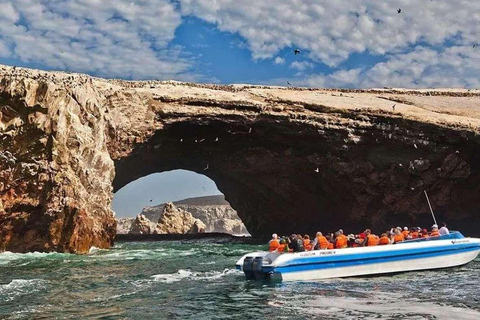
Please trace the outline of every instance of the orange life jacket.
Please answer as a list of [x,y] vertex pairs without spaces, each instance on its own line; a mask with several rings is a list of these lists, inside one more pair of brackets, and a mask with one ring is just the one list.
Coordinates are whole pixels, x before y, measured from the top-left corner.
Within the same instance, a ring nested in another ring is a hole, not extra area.
[[310,240],[311,239],[304,239],[303,241],[303,245],[306,251],[310,251],[312,248],[312,244]]
[[274,239],[273,239],[269,241],[269,251],[271,252],[276,250],[279,246],[280,245],[278,240]]
[[382,236],[379,240],[379,245],[386,245],[390,243],[389,238],[386,236]]
[[408,236],[410,232],[408,230],[404,230],[403,232],[402,230],[402,233],[405,239],[407,239]]
[[395,234],[394,237],[394,243],[396,243],[404,241],[405,239],[403,235],[404,234],[399,233],[401,234]]
[[417,231],[413,231],[411,234],[412,239],[420,238],[419,237],[419,233]]
[[379,241],[378,237],[374,235],[370,234],[369,234],[364,241],[367,241],[367,246],[374,246],[378,245]]
[[283,244],[279,244],[278,248],[277,249],[278,252],[284,252],[286,245],[284,242]]
[[328,244],[328,249],[330,250],[334,249],[334,244],[330,242]]
[[427,234],[422,234],[422,238],[429,238],[429,235]]
[[329,243],[327,239],[322,235],[323,236],[319,236],[315,237],[317,238],[318,245],[320,249],[327,249],[329,247]]
[[337,237],[335,243],[335,248],[339,249],[341,248],[345,248],[347,247],[347,243],[346,238],[344,235],[341,235]]
[[430,233],[430,237],[431,235],[432,237],[435,236],[440,236],[439,232],[437,231],[433,231]]

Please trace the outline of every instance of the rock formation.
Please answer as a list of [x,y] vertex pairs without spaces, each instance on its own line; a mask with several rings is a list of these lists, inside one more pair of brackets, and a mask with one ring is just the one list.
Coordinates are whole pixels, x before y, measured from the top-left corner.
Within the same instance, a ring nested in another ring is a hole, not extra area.
[[[248,234],[248,231],[236,212],[225,199],[223,195],[216,196],[211,196],[192,198],[179,201],[173,202],[176,207],[192,214],[193,217],[202,221],[206,226],[205,232],[215,232],[233,234]],[[164,210],[165,204],[158,205],[144,208],[141,213],[147,217],[151,221],[157,221],[160,219],[161,215]],[[124,229],[119,228],[117,219],[117,234],[120,230],[122,234]]]
[[154,232],[155,228],[155,224],[151,222],[148,218],[141,214],[140,214],[134,219],[133,219],[129,233],[136,234],[151,234]]
[[156,227],[154,231],[155,234],[176,234],[199,233],[205,233],[206,226],[202,221],[193,217],[190,213],[178,208],[172,203],[166,203],[164,209]]
[[83,75],[32,70],[0,66],[0,250],[87,252],[91,246],[106,248],[114,241],[115,221],[110,207],[113,192],[132,181],[148,174],[176,169],[183,169],[202,173],[213,179],[254,237],[273,233],[313,232],[317,230],[383,228],[394,225],[431,223],[423,193],[427,189],[438,220],[445,218],[451,227],[474,233],[480,221],[480,96],[479,90],[404,90],[400,89],[334,90],[231,85],[223,86],[151,81],[136,82],[98,79]]

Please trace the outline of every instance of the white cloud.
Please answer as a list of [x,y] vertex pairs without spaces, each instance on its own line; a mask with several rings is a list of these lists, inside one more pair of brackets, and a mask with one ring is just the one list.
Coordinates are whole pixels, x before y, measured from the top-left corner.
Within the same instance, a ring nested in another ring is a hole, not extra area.
[[285,63],[285,59],[277,56],[274,60],[274,63],[278,65],[281,65]]
[[439,50],[419,46],[407,53],[399,53],[389,56],[388,61],[379,63],[370,68],[362,69],[341,70],[325,75],[311,75],[302,80],[303,85],[318,87],[380,87],[384,86],[414,88],[427,87],[431,88],[440,87],[457,87],[480,88],[480,52],[469,46],[454,46]]
[[[480,1],[458,0],[459,1],[441,0],[430,1],[406,0],[397,1],[394,6],[391,1],[366,0],[362,1],[340,0],[285,0],[269,1],[247,0],[240,1],[232,0],[217,0],[213,3],[209,0],[179,0],[183,14],[192,15],[217,25],[220,30],[237,33],[246,39],[254,59],[271,58],[282,49],[293,46],[298,47],[308,54],[310,58],[321,61],[330,66],[336,66],[354,53],[367,51],[371,53],[381,55],[401,50],[420,42],[437,45],[449,39],[457,44],[467,44],[477,40],[480,31],[480,15],[474,13],[480,11]],[[403,9],[400,15],[396,11],[399,6]]]
[[295,61],[291,63],[290,68],[295,69],[299,71],[304,71],[308,69],[313,68],[315,65],[313,63],[306,61]]
[[0,0],[0,55],[4,57],[12,57],[25,62],[32,62],[53,68],[88,72],[111,77],[154,78],[193,78],[189,71],[192,66],[191,58],[183,54],[181,48],[168,46],[174,37],[176,28],[181,24],[181,15],[172,3],[167,0],[148,1],[112,0],[101,1],[97,0],[18,0],[12,1]]

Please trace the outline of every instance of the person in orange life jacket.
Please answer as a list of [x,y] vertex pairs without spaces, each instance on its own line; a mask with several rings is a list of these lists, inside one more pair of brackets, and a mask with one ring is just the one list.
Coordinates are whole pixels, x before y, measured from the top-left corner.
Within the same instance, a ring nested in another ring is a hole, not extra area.
[[405,240],[404,236],[401,231],[401,228],[397,228],[395,229],[394,238],[394,243],[398,243],[403,241]]
[[438,229],[438,225],[434,224],[432,227],[430,235],[431,237],[440,236],[439,230]]
[[370,229],[366,229],[364,232],[365,236],[365,239],[362,245],[363,246],[374,246],[378,245],[379,241],[379,237],[373,234],[372,233]]
[[339,231],[338,230],[335,234],[335,248],[337,249],[346,248],[347,246],[347,241],[345,236]]
[[310,238],[308,234],[305,234],[303,240],[303,245],[305,249],[305,251],[311,251],[313,247],[312,245],[312,241],[311,243]]
[[409,238],[408,237],[410,233],[408,229],[408,227],[404,227],[403,231],[402,232],[403,235],[405,240]]
[[383,233],[380,238],[379,241],[379,245],[386,245],[391,244],[389,237],[388,238],[387,233]]
[[310,250],[321,250],[326,249],[328,248],[329,242],[326,237],[325,238],[321,232],[317,232],[315,238],[312,242],[312,249]]
[[354,242],[352,243],[352,247],[355,247],[364,246],[366,236],[365,233],[361,233],[356,236]]
[[278,249],[280,242],[279,244],[278,236],[275,232],[273,235],[272,233],[272,238],[269,242],[269,251],[271,252],[277,250],[277,247]]
[[424,238],[429,238],[429,235],[427,229],[423,229],[422,232],[421,237]]
[[420,228],[414,227],[413,227],[410,233],[410,237],[411,239],[415,239],[419,238],[419,233],[418,229]]
[[277,249],[278,252],[288,252],[288,246],[286,241],[285,238],[282,238],[279,242],[279,247]]

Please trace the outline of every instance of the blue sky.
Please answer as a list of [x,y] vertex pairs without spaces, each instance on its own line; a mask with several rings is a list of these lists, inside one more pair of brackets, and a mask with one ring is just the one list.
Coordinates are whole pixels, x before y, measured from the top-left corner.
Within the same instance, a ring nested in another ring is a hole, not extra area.
[[[13,65],[87,73],[98,76],[131,79],[151,79],[227,83],[249,83],[286,85],[286,81],[299,86],[326,87],[457,87],[480,88],[480,47],[472,48],[480,39],[480,1],[466,0],[388,0],[384,1],[372,0],[281,0],[269,1],[247,0],[135,0],[0,0],[0,63]],[[292,53],[296,48],[302,51],[298,56]]]

